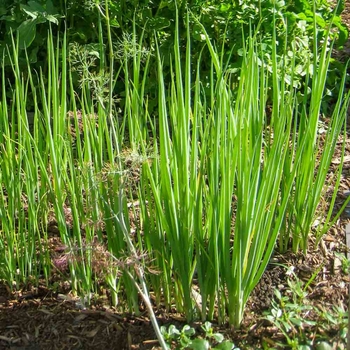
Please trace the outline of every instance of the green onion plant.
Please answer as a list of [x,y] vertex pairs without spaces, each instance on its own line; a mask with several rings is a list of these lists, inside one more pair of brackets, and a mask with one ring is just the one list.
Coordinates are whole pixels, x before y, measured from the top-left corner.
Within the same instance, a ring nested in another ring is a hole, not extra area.
[[[186,19],[188,37],[185,57],[180,56],[179,25],[177,17],[170,82],[166,82],[160,50],[155,40],[155,56],[141,50],[143,38],[137,40],[134,27],[128,53],[118,58],[112,40],[107,0],[105,8],[96,4],[99,15],[99,77],[93,77],[88,70],[82,70],[80,91],[74,91],[72,67],[65,34],[54,43],[52,32],[48,36],[48,76],[29,70],[26,75],[19,71],[17,48],[10,54],[15,82],[9,86],[2,67],[0,111],[0,278],[14,288],[44,278],[48,285],[54,273],[68,274],[73,289],[87,304],[103,283],[109,287],[112,303],[138,313],[140,292],[150,310],[149,293],[154,293],[156,304],[184,313],[188,321],[198,318],[204,320],[216,318],[239,328],[250,293],[262,276],[278,243],[279,250],[307,250],[310,232],[337,140],[343,129],[350,94],[344,92],[345,78],[321,149],[321,139],[317,128],[330,55],[326,39],[319,55],[315,39],[313,75],[306,76],[305,86],[313,85],[300,103],[295,87],[286,84],[286,73],[283,69],[283,56],[277,56],[275,33],[272,48],[272,69],[264,65],[258,34],[247,36],[238,83],[224,59],[224,51],[216,48],[202,25],[198,22],[210,57],[210,76],[201,76],[202,50],[197,61],[192,61],[189,13]],[[150,79],[148,73],[153,63],[157,67],[158,104],[155,112],[149,110],[145,87]],[[126,95],[122,123],[119,118],[113,95],[121,69],[124,69]],[[61,240],[68,269],[61,272],[55,263],[51,242]],[[135,155],[140,176],[137,189],[130,187],[127,153]],[[340,179],[339,175],[325,222],[316,235],[318,240],[335,219],[331,214]],[[48,228],[48,219],[57,221],[59,236],[54,241]],[[34,100],[34,112],[28,115],[28,95]],[[103,20],[107,28],[107,45],[103,42]],[[266,112],[272,95],[271,113]],[[118,72],[116,60],[122,58]],[[107,100],[104,86],[108,86]]]
[[[192,66],[190,44],[188,39],[185,64],[181,66],[181,59],[178,49],[178,30],[175,34],[174,47],[173,79],[168,87],[164,83],[161,58],[158,53],[159,98],[158,103],[159,127],[159,141],[152,162],[144,163],[142,191],[144,230],[145,240],[162,274],[158,277],[156,293],[162,293],[169,307],[174,297],[178,310],[185,313],[189,321],[198,314],[204,320],[216,316],[223,322],[227,315],[230,323],[238,328],[244,315],[244,307],[251,292],[262,276],[274,251],[277,238],[286,232],[284,226],[291,217],[295,220],[297,202],[296,197],[314,191],[311,183],[299,189],[299,179],[305,179],[304,169],[308,168],[314,175],[318,163],[304,162],[315,137],[314,123],[305,112],[311,103],[312,117],[318,116],[327,67],[325,42],[318,67],[323,77],[312,84],[321,86],[311,90],[311,94],[304,99],[301,106],[297,104],[297,91],[291,86],[287,87],[276,52],[277,43],[274,35],[272,58],[272,73],[263,65],[257,37],[250,37],[244,52],[237,91],[230,90],[230,71],[226,70],[220,54],[213,46],[201,23],[212,61],[209,101],[204,95],[198,61],[195,82],[191,81]],[[331,140],[335,140],[339,133],[343,120],[336,111],[331,124]],[[271,115],[267,116],[266,110],[270,87],[273,95]],[[307,208],[305,216],[310,223],[313,219],[315,211]],[[348,98],[340,96],[339,100],[346,109]],[[323,163],[325,174],[329,166],[329,154],[327,163]],[[317,185],[322,187],[323,178],[319,176]],[[198,287],[200,296],[195,292]]]
[[[333,42],[329,39],[331,27],[329,28],[321,47],[321,51],[318,55],[316,18],[314,18],[314,40],[312,77],[306,76],[305,89],[311,86],[310,94],[306,90],[302,103],[294,110],[295,120],[294,130],[289,153],[285,164],[284,175],[287,179],[290,173],[295,171],[296,175],[292,193],[290,197],[284,223],[279,242],[279,251],[286,252],[290,247],[294,253],[301,249],[305,254],[309,246],[309,240],[313,224],[317,218],[321,223],[316,231],[316,242],[319,242],[323,235],[339,217],[349,201],[349,198],[339,211],[333,215],[334,206],[339,187],[343,160],[335,173],[335,178],[333,192],[328,206],[319,205],[327,189],[327,176],[339,137],[343,137],[343,145],[341,155],[342,160],[344,156],[346,133],[346,118],[349,105],[350,93],[345,91],[345,83],[347,68],[347,63],[344,68],[343,80],[340,85],[338,98],[326,127],[326,134],[320,133],[320,125],[322,120],[321,105],[333,46]],[[299,163],[294,162],[295,155],[302,146],[303,150],[302,159]]]

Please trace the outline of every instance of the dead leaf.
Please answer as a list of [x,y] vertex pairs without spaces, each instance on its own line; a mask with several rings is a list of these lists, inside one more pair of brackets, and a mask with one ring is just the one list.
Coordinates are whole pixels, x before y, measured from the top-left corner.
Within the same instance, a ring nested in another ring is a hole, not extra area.
[[86,314],[79,314],[76,318],[75,316],[74,323],[78,323],[85,319],[87,316]]
[[333,269],[334,273],[339,272],[341,270],[342,262],[338,257],[335,257],[333,263]]
[[12,342],[13,340],[13,338],[11,338],[3,336],[0,335],[0,340],[3,340],[7,342]]
[[40,308],[37,310],[51,316],[52,315],[53,315],[55,314],[51,312],[46,309],[42,308]]
[[349,283],[350,283],[350,276],[343,276],[342,279],[344,282]]
[[91,338],[95,337],[101,327],[99,324],[96,328],[86,333],[85,334],[86,337]]
[[[332,164],[333,164],[337,165],[341,163],[341,158],[337,158],[333,160],[332,159]],[[345,163],[350,162],[350,156],[344,156],[343,162]]]

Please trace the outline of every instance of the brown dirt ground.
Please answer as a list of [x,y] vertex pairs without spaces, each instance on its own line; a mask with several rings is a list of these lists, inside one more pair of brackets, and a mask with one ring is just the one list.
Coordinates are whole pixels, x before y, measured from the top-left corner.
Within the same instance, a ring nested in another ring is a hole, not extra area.
[[[26,291],[11,293],[5,285],[0,285],[0,349],[9,350],[88,349],[158,349],[158,344],[145,309],[140,316],[122,314],[98,301],[89,309],[80,309],[78,300],[70,295],[68,287],[67,291],[61,286],[59,290],[53,291],[41,286],[34,288],[27,286]],[[342,305],[347,309],[349,276],[342,273],[334,252],[346,252],[345,243],[345,225],[350,222],[349,216],[344,214],[325,236],[321,245],[315,249],[311,248],[306,256],[299,254],[275,255],[274,261],[287,266],[294,266],[296,274],[302,279],[307,279],[321,266],[320,272],[309,287],[309,302],[329,308],[333,305]],[[272,346],[281,336],[276,329],[261,318],[262,312],[270,307],[274,290],[278,289],[283,292],[286,288],[286,269],[272,263],[250,297],[241,330],[231,330],[227,327],[221,327],[221,331],[243,349],[259,349],[263,340]],[[350,140],[348,131],[346,143],[346,161],[344,165],[340,193],[336,203],[338,209],[346,198],[342,193],[350,190]],[[186,322],[181,315],[157,310],[156,314],[160,325],[176,324],[179,328]],[[336,333],[326,335],[334,349],[344,349],[346,345],[339,343]],[[350,30],[350,2],[346,1],[347,7],[342,15],[344,20]],[[342,52],[346,59],[350,53],[350,40]],[[335,154],[334,167],[339,158]],[[193,324],[194,328],[199,328],[200,324]]]

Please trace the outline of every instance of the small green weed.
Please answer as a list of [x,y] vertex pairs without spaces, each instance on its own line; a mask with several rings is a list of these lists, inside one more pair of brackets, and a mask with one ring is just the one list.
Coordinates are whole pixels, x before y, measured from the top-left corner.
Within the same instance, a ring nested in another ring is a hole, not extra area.
[[341,262],[341,271],[345,274],[349,274],[350,272],[350,259],[349,259],[344,255],[346,254],[335,252],[335,257],[339,259]]
[[[348,315],[343,306],[335,306],[326,309],[309,303],[307,299],[308,295],[307,288],[311,282],[304,282],[295,275],[292,266],[287,273],[290,276],[288,280],[288,287],[283,295],[279,290],[275,290],[275,298],[272,302],[272,306],[271,310],[265,313],[265,319],[269,321],[283,334],[286,342],[276,342],[276,348],[288,348],[298,350],[303,349],[305,350],[313,348],[320,349],[331,349],[335,347],[330,344],[330,333],[333,340],[340,343],[345,346],[348,329]],[[336,347],[338,350],[346,347]]]
[[168,346],[172,349],[183,349],[204,350],[208,349],[217,350],[230,350],[235,349],[239,350],[239,348],[236,348],[232,342],[228,340],[224,340],[224,336],[220,333],[215,333],[210,322],[205,322],[201,327],[204,332],[204,337],[195,337],[196,333],[195,329],[186,324],[181,331],[177,329],[175,325],[170,325],[168,329],[162,325],[161,332]]

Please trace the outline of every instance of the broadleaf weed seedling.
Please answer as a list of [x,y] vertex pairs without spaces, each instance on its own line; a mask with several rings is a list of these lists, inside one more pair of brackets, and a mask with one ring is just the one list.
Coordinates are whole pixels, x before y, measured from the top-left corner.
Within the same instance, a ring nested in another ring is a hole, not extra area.
[[[264,313],[265,319],[272,323],[284,336],[286,343],[280,341],[275,343],[278,347],[285,348],[286,344],[290,349],[310,349],[316,346],[323,349],[328,343],[324,341],[329,339],[321,339],[320,333],[324,334],[337,332],[340,341],[345,341],[347,333],[347,326],[348,318],[347,314],[342,306],[335,306],[330,310],[322,309],[317,306],[307,302],[308,293],[307,288],[315,277],[313,273],[309,281],[305,282],[299,279],[294,272],[294,266],[287,271],[288,281],[287,279],[288,287],[283,295],[279,290],[274,290],[275,297],[272,301],[272,308],[268,311]],[[322,328],[322,332],[318,331]]]
[[204,337],[196,336],[196,332],[194,328],[186,324],[181,330],[181,331],[177,329],[175,325],[170,325],[168,329],[164,326],[161,327],[161,332],[166,342],[169,347],[175,346],[175,349],[185,349],[202,350],[206,349],[219,350],[230,350],[234,349],[239,350],[232,342],[228,340],[224,340],[224,335],[220,334],[222,333],[215,332],[210,322],[206,321],[201,327],[204,332]]
[[342,305],[337,305],[332,307],[331,311],[326,309],[322,308],[318,310],[319,316],[323,321],[322,323],[321,321],[319,327],[324,331],[331,329],[338,333],[340,340],[345,341],[347,336],[348,332],[349,312],[345,310]]
[[341,263],[341,271],[345,274],[349,274],[350,272],[350,259],[349,259],[344,255],[346,254],[335,252],[335,257],[339,259]]

